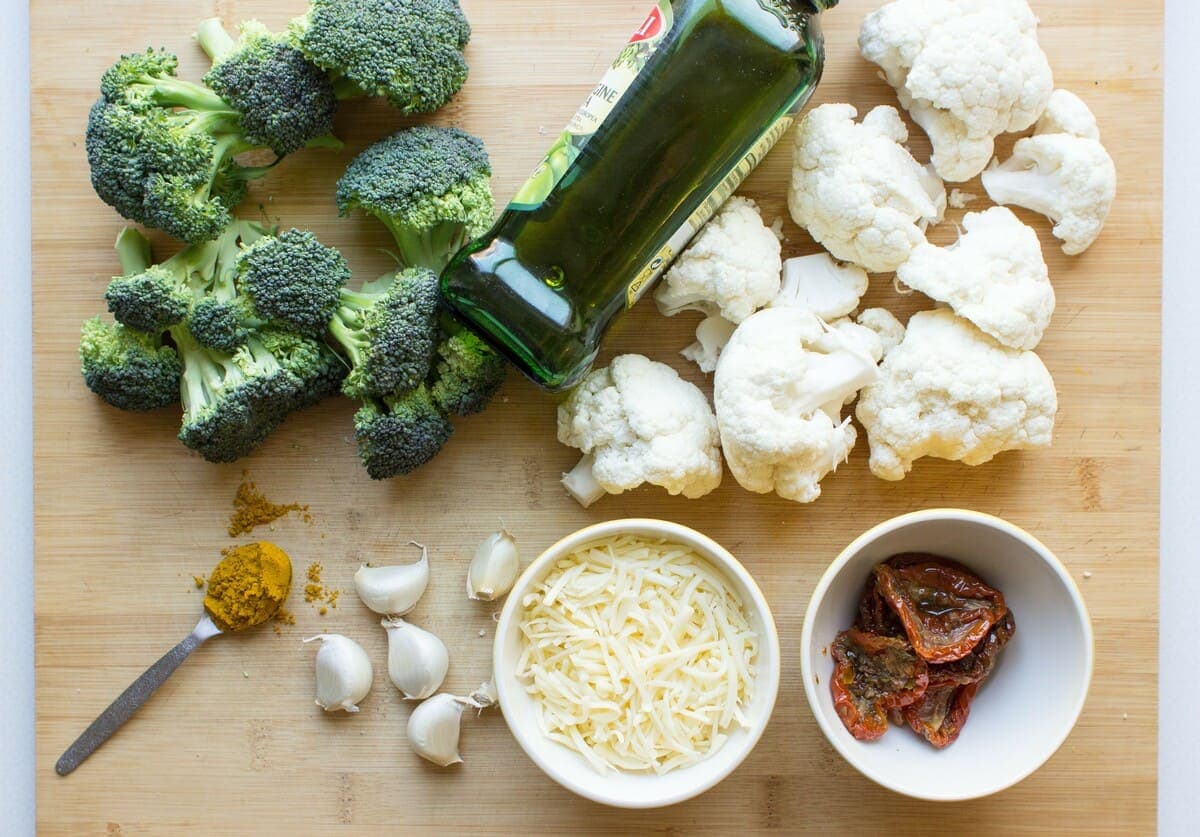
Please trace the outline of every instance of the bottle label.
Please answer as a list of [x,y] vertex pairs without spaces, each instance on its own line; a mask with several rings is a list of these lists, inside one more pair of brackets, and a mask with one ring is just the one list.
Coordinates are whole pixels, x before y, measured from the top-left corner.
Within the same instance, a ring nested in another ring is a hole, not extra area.
[[567,172],[666,39],[672,27],[674,19],[670,0],[659,0],[657,4],[618,56],[599,84],[594,89],[509,205],[510,209],[530,211],[542,205]]
[[795,119],[790,114],[779,118],[764,132],[751,148],[705,199],[653,258],[644,267],[629,285],[626,296],[627,307],[632,307],[652,288],[665,269],[688,244],[696,234],[717,212],[788,130]]

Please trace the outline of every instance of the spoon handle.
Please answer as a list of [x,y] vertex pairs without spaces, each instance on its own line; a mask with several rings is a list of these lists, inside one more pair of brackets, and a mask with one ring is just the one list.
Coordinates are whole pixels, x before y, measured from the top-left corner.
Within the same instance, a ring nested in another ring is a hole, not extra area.
[[206,614],[193,631],[183,640],[152,665],[103,711],[63,754],[54,767],[59,775],[64,776],[72,772],[122,726],[134,713],[167,679],[198,646],[220,632]]

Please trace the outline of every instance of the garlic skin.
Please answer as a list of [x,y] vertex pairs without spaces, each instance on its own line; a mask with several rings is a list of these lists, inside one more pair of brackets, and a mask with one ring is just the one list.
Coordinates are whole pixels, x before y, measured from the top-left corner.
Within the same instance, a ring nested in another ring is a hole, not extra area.
[[423,700],[435,694],[440,687],[448,671],[449,655],[446,646],[437,636],[397,617],[384,619],[381,623],[388,633],[388,670],[391,681],[408,700]]
[[374,612],[387,616],[392,615],[401,616],[407,614],[415,607],[427,588],[430,578],[430,569],[428,551],[423,545],[412,544],[421,548],[421,558],[415,563],[407,565],[373,567],[365,563],[354,575],[355,588],[364,605]]
[[316,656],[316,704],[327,712],[342,711],[356,714],[359,710],[358,705],[370,691],[373,677],[373,668],[366,652],[358,643],[344,636],[335,634],[323,634],[304,640],[306,644],[315,640],[321,640],[322,644]]
[[467,705],[451,694],[442,693],[428,699],[415,707],[407,722],[407,735],[412,749],[421,757],[441,767],[446,767],[463,762],[458,751],[462,716]]
[[506,595],[512,588],[519,574],[520,564],[519,552],[514,538],[508,531],[504,530],[492,535],[479,546],[468,570],[467,587],[468,596],[473,600],[494,601]]

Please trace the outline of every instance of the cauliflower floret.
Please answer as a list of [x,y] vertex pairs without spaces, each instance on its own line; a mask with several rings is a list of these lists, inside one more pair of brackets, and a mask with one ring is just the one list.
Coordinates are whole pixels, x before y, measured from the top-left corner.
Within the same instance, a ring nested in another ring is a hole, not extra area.
[[737,328],[735,324],[718,315],[706,317],[697,328],[695,342],[682,350],[680,354],[686,359],[696,364],[704,373],[709,374],[715,371],[720,354]]
[[1017,141],[1010,160],[983,173],[983,185],[990,198],[998,204],[1021,206],[1043,215],[1055,222],[1053,235],[1064,242],[1063,251],[1069,255],[1077,255],[1087,250],[1100,235],[1116,196],[1117,176],[1113,160],[1098,138],[1099,132],[1095,118],[1082,102],[1070,94],[1058,97],[1055,107],[1039,125],[1033,136]]
[[826,252],[785,261],[783,268],[783,281],[779,294],[770,302],[770,307],[795,307],[804,309],[827,321],[846,316],[855,310],[868,289],[869,281],[867,273],[856,265],[838,263]]
[[1088,106],[1077,96],[1069,91],[1060,89],[1053,92],[1045,111],[1036,124],[1035,133],[1039,135],[1056,134],[1067,134],[1083,138],[1100,140],[1100,132],[1096,118]]
[[878,106],[856,124],[857,109],[847,104],[827,104],[810,111],[797,130],[789,205],[793,219],[802,226],[837,259],[862,266],[869,272],[891,272],[906,260],[916,246],[925,241],[924,226],[940,222],[946,201],[944,185],[918,164],[901,144],[907,140],[908,132],[894,107]]
[[978,465],[986,463],[1003,451],[1047,447],[1051,444],[1057,408],[1057,395],[1052,377],[1036,353],[1005,348],[948,309],[920,312],[911,318],[903,343],[884,358],[878,383],[868,386],[860,396],[856,415],[868,433],[871,450],[870,466],[873,473],[885,480],[903,480],[916,460],[928,456]]
[[[876,365],[880,363],[885,353],[884,345],[879,333],[868,327],[858,323],[847,317],[830,322],[829,326],[845,339],[846,343],[861,354],[871,359]],[[849,404],[858,396],[856,392],[844,403]]]
[[1053,73],[1037,39],[1037,21],[1025,0],[895,0],[865,18],[858,41],[862,55],[883,69],[888,81],[897,91],[901,104],[927,133],[933,145],[933,163],[940,177],[949,182],[966,182],[984,170],[994,152],[994,138],[1004,133],[1024,130],[1033,125],[1045,109],[1053,88]]
[[905,326],[888,310],[881,308],[873,308],[862,311],[857,318],[857,324],[873,331],[880,338],[884,358],[902,342],[905,335]]
[[697,310],[707,315],[718,314],[737,324],[767,304],[779,292],[781,268],[781,242],[771,228],[765,225],[754,200],[736,196],[729,199],[717,214],[699,233],[667,273],[655,293],[656,304],[664,315],[670,317],[686,310]]
[[829,328],[809,312],[794,308],[765,309],[741,324],[721,355],[715,378],[715,403],[725,457],[739,485],[755,493],[776,492],[779,496],[801,503],[813,502],[821,495],[820,481],[846,460],[858,436],[848,417],[844,422],[840,414],[845,400],[877,377],[877,366],[839,333]]
[[608,368],[593,371],[558,409],[558,436],[560,443],[580,449],[586,456],[573,471],[564,476],[563,484],[574,498],[587,508],[606,493],[618,494],[647,482],[662,487],[675,496],[681,494],[694,500],[719,488],[723,471],[716,418],[704,394],[669,367],[635,354],[617,357]]
[[1012,348],[1032,350],[1040,343],[1054,313],[1056,300],[1037,234],[1005,207],[995,207],[984,212],[967,214],[962,222],[966,233],[953,247],[941,248],[927,244],[917,248],[910,259],[896,272],[898,281],[950,307],[1001,343]]

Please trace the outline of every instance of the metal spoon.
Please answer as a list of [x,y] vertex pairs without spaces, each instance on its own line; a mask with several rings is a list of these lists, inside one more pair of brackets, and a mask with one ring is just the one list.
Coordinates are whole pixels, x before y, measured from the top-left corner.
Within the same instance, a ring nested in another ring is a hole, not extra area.
[[[72,772],[115,733],[151,696],[198,646],[224,631],[240,631],[260,625],[275,616],[286,598],[292,579],[292,567],[288,555],[272,543],[261,542],[256,544],[245,544],[227,552],[208,579],[208,589],[204,603],[205,613],[189,635],[148,669],[103,712],[66,751],[56,764],[56,772],[63,777]],[[258,584],[233,583],[236,576],[248,574]],[[233,604],[250,609],[233,616],[229,610]],[[275,589],[265,583],[266,578],[278,580]]]
[[194,650],[209,639],[222,633],[206,612],[189,635],[152,665],[104,710],[64,753],[56,763],[55,770],[61,777],[69,774],[111,737],[154,693]]

